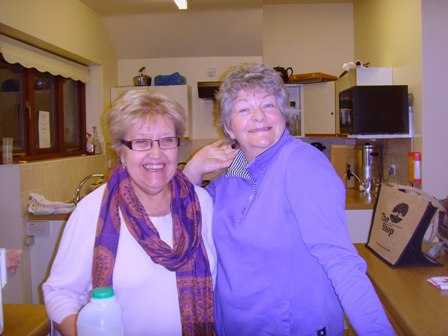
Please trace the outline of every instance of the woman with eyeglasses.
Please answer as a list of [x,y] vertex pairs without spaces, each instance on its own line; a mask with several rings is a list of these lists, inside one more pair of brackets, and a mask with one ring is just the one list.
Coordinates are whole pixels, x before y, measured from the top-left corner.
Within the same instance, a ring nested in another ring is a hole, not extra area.
[[88,301],[91,289],[103,286],[113,287],[118,302],[122,310],[124,335],[210,335],[214,333],[213,288],[216,263],[216,254],[211,235],[212,200],[205,190],[192,184],[177,167],[180,141],[185,129],[186,119],[183,109],[178,103],[161,94],[145,91],[131,90],[118,99],[107,116],[107,124],[112,146],[120,159],[119,163],[114,167],[106,184],[83,198],[69,218],[49,277],[43,286],[46,309],[56,329],[64,335],[75,335],[77,314]]

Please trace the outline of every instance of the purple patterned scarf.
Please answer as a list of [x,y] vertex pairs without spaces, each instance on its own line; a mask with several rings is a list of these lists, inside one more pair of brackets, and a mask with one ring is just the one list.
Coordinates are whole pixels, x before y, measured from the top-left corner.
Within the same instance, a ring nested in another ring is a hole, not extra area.
[[110,177],[103,198],[97,228],[95,243],[92,277],[93,287],[108,286],[112,287],[112,278],[120,231],[120,211],[129,231],[155,263],[162,265],[168,270],[176,272],[176,278],[183,335],[214,335],[213,290],[212,281],[208,259],[202,237],[201,211],[198,198],[193,186],[180,170],[176,171],[171,183],[171,192],[172,198],[171,211],[173,222],[173,248],[163,242],[141,203],[134,193],[127,171],[120,162],[114,168]]

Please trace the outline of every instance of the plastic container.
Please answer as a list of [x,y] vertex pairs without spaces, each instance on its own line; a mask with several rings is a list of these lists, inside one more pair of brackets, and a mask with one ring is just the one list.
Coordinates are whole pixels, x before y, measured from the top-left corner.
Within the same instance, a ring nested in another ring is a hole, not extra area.
[[91,299],[81,310],[78,316],[77,323],[77,332],[78,336],[122,336],[123,332],[121,308],[115,298],[113,289],[109,287],[98,287],[93,290]]

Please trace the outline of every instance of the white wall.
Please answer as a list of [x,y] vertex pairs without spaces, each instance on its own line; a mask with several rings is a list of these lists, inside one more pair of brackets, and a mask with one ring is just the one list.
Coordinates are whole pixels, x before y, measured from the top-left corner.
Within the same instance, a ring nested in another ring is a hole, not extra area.
[[[263,6],[262,22],[254,28],[262,27],[263,55],[251,56],[153,58],[141,59],[119,59],[118,64],[118,86],[132,85],[133,78],[141,67],[146,66],[146,74],[151,76],[153,80],[156,75],[163,74],[170,74],[177,71],[187,78],[187,84],[191,86],[192,92],[192,108],[193,116],[192,135],[193,139],[212,139],[221,135],[215,125],[216,119],[214,112],[215,107],[213,101],[198,99],[197,94],[197,81],[204,81],[221,80],[223,73],[231,67],[243,62],[264,62],[272,66],[292,66],[295,73],[324,72],[338,76],[342,71],[341,67],[343,63],[353,60],[353,4],[343,3],[342,4],[292,5],[269,5]],[[118,27],[124,19],[120,18],[107,18],[105,22],[110,32],[114,22]],[[216,69],[216,77],[208,77],[208,68]],[[119,44],[116,48],[123,48],[126,44]],[[254,13],[259,13],[259,9],[253,9]],[[147,15],[148,21],[152,17]],[[132,16],[127,18],[132,21]]]
[[446,82],[448,71],[448,47],[446,36],[448,32],[448,2],[437,0],[422,0],[422,105],[422,159],[423,185],[425,190],[435,195],[439,198],[444,198],[448,196],[448,180],[447,176],[448,164],[448,106],[447,102],[448,96],[448,86]]
[[321,72],[339,76],[342,72],[342,64],[354,60],[353,7],[351,3],[332,3],[328,4],[303,4],[281,5],[263,5],[263,56],[264,62],[272,66],[292,67],[295,74],[317,72]]
[[[145,59],[123,60],[118,60],[118,85],[121,86],[133,85],[133,77],[137,75],[140,68],[144,66],[146,74],[152,77],[154,83],[154,77],[158,75],[168,75],[177,72],[186,77],[187,83],[191,88],[192,122],[192,139],[213,139],[217,138],[221,135],[216,126],[214,110],[215,105],[213,100],[206,100],[198,98],[197,85],[197,81],[209,81],[222,80],[222,74],[230,68],[244,62],[262,62],[261,56],[257,57],[201,57],[179,58]],[[216,77],[208,77],[208,68],[216,69]]]
[[[189,57],[229,57],[245,55],[250,56],[262,55],[262,11],[260,2],[258,8],[225,9],[226,4],[219,10],[199,10],[191,4],[192,8],[186,11],[144,13],[136,15],[125,15],[104,17],[104,23],[117,51],[117,57],[121,59]],[[239,0],[243,3],[248,1]],[[226,0],[221,0],[224,4]]]

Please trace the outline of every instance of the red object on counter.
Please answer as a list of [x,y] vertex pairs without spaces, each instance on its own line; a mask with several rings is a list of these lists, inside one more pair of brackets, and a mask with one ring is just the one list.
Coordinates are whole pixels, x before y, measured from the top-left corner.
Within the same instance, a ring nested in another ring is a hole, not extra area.
[[421,153],[419,152],[409,152],[408,157],[408,179],[411,184],[415,186],[420,186],[421,184]]

